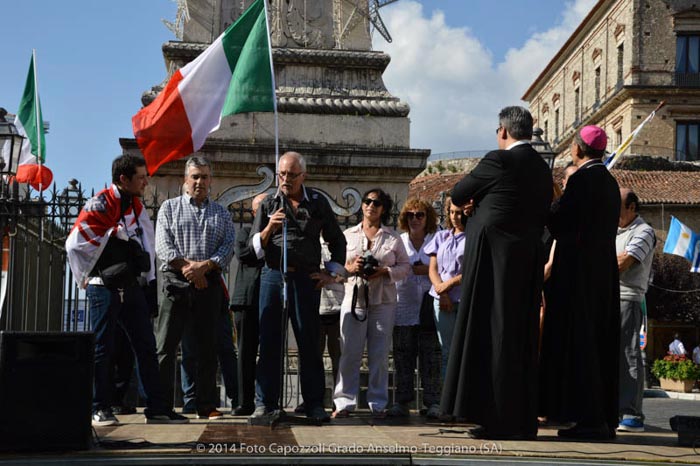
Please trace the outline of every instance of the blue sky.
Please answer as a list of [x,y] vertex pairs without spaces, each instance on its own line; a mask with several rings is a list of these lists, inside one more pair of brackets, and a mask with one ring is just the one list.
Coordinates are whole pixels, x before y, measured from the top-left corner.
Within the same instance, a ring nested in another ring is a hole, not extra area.
[[[132,137],[131,118],[139,109],[141,93],[165,78],[161,44],[175,38],[160,19],[174,20],[177,5],[169,0],[0,0],[3,19],[2,34],[5,39],[0,68],[0,106],[15,114],[23,90],[32,50],[36,48],[39,88],[44,117],[52,125],[46,137],[47,163],[54,173],[58,188],[62,189],[70,178],[77,178],[85,188],[100,188],[109,181],[111,160],[120,153],[119,137]],[[431,149],[435,152],[486,149],[493,147],[492,128],[500,105],[514,104],[592,6],[596,0],[468,0],[400,0],[380,10],[395,41],[389,45],[376,33],[373,48],[392,54],[392,61],[383,78],[390,91],[411,105],[412,147]]]

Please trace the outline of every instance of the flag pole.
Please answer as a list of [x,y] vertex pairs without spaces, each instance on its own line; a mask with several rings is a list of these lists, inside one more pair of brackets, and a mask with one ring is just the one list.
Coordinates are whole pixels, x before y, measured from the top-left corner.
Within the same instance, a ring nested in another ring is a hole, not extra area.
[[264,5],[265,20],[268,42],[268,50],[269,56],[271,77],[273,101],[274,123],[275,154],[275,176],[276,184],[279,185],[279,178],[276,174],[279,170],[279,138],[278,115],[276,92],[276,85],[274,68],[272,51],[271,40],[267,0],[262,0]]
[[43,162],[42,157],[42,144],[41,137],[43,130],[42,119],[40,113],[40,106],[38,92],[38,86],[36,54],[36,49],[32,49],[32,52],[34,87],[35,123],[37,135],[37,158],[39,166],[40,180],[39,185],[40,197],[43,191],[43,179],[41,175],[41,170]]
[[645,125],[654,118],[655,114],[659,110],[665,105],[665,101],[661,101],[655,109],[648,116],[643,122],[638,125],[618,147],[605,162],[606,166],[610,171],[622,155],[623,152],[627,150],[638,134]]

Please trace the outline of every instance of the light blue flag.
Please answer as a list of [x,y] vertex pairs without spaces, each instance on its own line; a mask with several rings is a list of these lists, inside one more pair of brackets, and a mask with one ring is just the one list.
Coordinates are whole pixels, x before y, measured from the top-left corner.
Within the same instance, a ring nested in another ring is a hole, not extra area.
[[663,252],[680,256],[685,257],[688,261],[693,262],[693,267],[695,267],[695,262],[698,260],[696,251],[700,237],[688,227],[682,223],[676,218],[672,216],[668,234],[664,247]]

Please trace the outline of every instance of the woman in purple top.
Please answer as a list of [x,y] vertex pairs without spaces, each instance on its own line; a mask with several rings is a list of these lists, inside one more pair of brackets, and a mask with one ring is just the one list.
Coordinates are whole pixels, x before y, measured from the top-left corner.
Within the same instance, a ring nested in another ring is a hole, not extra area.
[[438,231],[430,242],[424,248],[425,253],[430,256],[429,275],[432,286],[429,294],[435,298],[434,303],[435,320],[442,353],[442,376],[444,380],[452,337],[452,333],[455,325],[456,315],[461,293],[462,264],[465,235],[462,220],[462,209],[453,205],[449,196],[445,203],[445,230]]

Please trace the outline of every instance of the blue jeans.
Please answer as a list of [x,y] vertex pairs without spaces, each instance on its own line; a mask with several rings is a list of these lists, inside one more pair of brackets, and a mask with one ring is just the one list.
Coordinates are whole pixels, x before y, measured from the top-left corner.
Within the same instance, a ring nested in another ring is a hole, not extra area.
[[[299,363],[301,390],[307,412],[315,408],[323,406],[324,382],[324,368],[319,348],[320,320],[319,316],[320,290],[316,290],[314,281],[305,272],[289,272],[288,277],[288,310],[299,351]],[[280,385],[282,366],[281,340],[287,324],[282,322],[282,291],[283,283],[281,271],[263,267],[261,274],[259,315],[259,358],[256,371],[256,407],[264,406],[270,409],[279,409]]]
[[453,333],[456,321],[458,303],[453,303],[453,310],[449,312],[440,309],[440,299],[434,299],[434,314],[438,337],[440,344],[442,356],[441,376],[444,382],[445,377],[450,348],[451,346]]
[[[237,357],[235,348],[233,343],[231,313],[227,310],[221,313],[217,338],[217,354],[225,388],[226,396],[232,400],[232,407],[236,406],[238,402],[238,388]],[[183,406],[190,408],[196,408],[195,374],[196,368],[196,359],[194,355],[194,349],[189,339],[183,337],[181,344],[182,349],[181,374],[181,383],[183,394]]]
[[150,319],[150,314],[143,291],[140,287],[131,287],[124,290],[122,303],[118,292],[113,292],[102,286],[88,285],[87,290],[88,308],[92,330],[95,335],[95,364],[93,404],[93,411],[110,408],[113,400],[113,387],[111,381],[112,359],[114,355],[116,326],[121,325],[125,331],[135,354],[140,393],[146,402],[146,413],[162,413],[168,411],[160,385],[154,333]]

